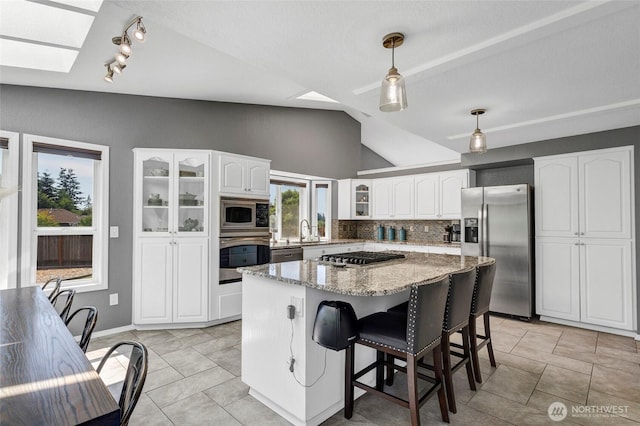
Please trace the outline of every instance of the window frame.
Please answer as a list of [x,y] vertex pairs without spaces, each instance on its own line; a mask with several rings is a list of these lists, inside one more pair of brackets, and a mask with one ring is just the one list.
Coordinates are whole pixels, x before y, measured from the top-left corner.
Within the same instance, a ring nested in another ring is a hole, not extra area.
[[[0,221],[0,256],[0,271],[4,271],[0,274],[0,289],[16,288],[17,284],[18,258],[17,260],[18,246],[18,193],[14,193],[0,201],[0,217],[4,219]],[[2,169],[2,185],[9,188],[19,185],[19,133],[0,130],[0,138],[8,139],[6,170]]]
[[310,211],[312,229],[315,225],[317,233],[318,227],[318,197],[317,188],[326,186],[327,192],[327,198],[325,218],[325,237],[319,237],[320,241],[331,241],[331,225],[332,217],[331,213],[332,207],[332,181],[328,180],[311,180],[311,207]]
[[[108,288],[109,199],[109,147],[104,145],[60,139],[35,135],[23,134],[22,203],[22,229],[21,272],[20,278],[21,286],[29,286],[42,285],[36,279],[38,236],[55,235],[93,235],[92,277],[88,280],[77,281],[72,284],[65,280],[62,284],[62,288],[72,288],[79,292],[103,290]],[[38,183],[36,161],[33,148],[34,143],[52,145],[82,150],[97,151],[101,153],[101,161],[94,161],[93,188],[92,223],[91,227],[60,227],[50,228],[37,226],[37,187]]]
[[[299,187],[302,191],[301,198],[299,204],[299,215],[300,221],[303,219],[308,217],[309,207],[309,181],[302,179],[287,176],[273,175],[270,176],[270,185],[282,185],[292,184],[289,186]],[[290,236],[282,237],[282,212],[281,191],[281,187],[278,186],[278,191],[276,197],[276,214],[278,222],[277,224],[278,228],[277,232],[271,237],[277,241],[283,241],[287,240],[292,241]],[[299,222],[298,224],[298,231],[299,229]],[[293,241],[296,241],[294,237]]]

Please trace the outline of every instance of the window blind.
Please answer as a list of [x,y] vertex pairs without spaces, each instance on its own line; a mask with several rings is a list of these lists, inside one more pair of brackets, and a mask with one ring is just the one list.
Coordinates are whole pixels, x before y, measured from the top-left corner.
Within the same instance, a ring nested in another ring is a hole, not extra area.
[[73,147],[55,145],[38,142],[33,142],[33,152],[75,157],[96,160],[101,160],[101,152],[93,150]]

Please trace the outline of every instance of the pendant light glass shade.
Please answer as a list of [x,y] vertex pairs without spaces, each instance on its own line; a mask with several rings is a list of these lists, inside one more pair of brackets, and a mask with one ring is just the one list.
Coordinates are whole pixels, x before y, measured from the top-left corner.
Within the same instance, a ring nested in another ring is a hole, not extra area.
[[396,68],[394,67],[389,70],[389,72],[382,82],[379,107],[382,112],[393,112],[405,109],[407,105],[405,83],[404,78],[398,73]]
[[384,112],[393,112],[400,111],[407,108],[407,102],[405,84],[404,78],[399,74],[394,62],[394,55],[395,47],[400,46],[404,40],[404,35],[401,33],[392,33],[387,35],[383,39],[383,47],[392,49],[392,66],[382,82],[380,96],[379,109]]
[[476,128],[470,138],[469,149],[469,153],[475,153],[482,154],[487,152],[486,136],[480,129],[478,123],[478,116],[482,114],[487,110],[483,109],[476,109],[471,111],[471,114],[476,116]]

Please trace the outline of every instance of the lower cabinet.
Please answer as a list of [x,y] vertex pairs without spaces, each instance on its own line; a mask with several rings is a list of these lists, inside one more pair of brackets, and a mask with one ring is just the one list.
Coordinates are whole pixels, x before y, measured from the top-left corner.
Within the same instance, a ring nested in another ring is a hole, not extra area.
[[155,324],[197,322],[208,321],[208,280],[209,267],[208,250],[209,242],[208,238],[146,238],[137,240],[134,258],[134,281],[133,285],[134,301],[134,324]]
[[633,248],[630,240],[603,239],[586,239],[555,237],[538,237],[536,243],[536,311],[539,315],[625,330],[633,330]]

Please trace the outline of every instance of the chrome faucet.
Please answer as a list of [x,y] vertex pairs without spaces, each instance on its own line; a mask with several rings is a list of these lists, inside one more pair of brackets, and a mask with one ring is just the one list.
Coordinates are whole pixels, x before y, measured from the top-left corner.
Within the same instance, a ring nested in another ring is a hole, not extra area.
[[309,230],[309,236],[311,236],[311,226],[308,220],[305,218],[306,219],[302,219],[300,223],[300,227],[299,231],[300,233],[299,235],[301,244],[304,240],[303,231],[303,223],[305,223],[306,221],[308,232]]

